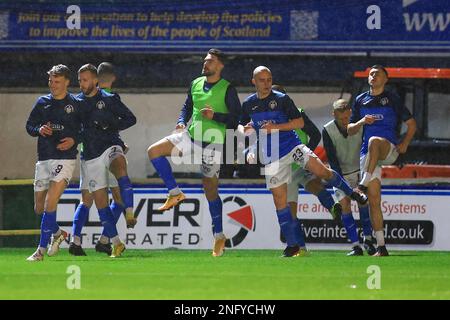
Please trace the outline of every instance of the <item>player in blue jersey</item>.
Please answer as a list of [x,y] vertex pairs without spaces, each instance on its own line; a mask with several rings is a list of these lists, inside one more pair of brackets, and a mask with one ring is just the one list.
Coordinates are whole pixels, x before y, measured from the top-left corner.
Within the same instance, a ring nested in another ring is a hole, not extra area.
[[[299,256],[303,256],[307,255],[305,237],[301,223],[297,216],[298,207],[298,195],[299,187],[303,186],[305,190],[315,195],[323,206],[327,208],[336,222],[340,222],[342,209],[341,204],[334,201],[332,194],[326,189],[319,178],[307,170],[294,163],[292,166],[292,178],[287,187],[287,200],[291,210],[292,217],[299,220],[298,239],[300,249]],[[319,130],[315,124],[311,121],[302,108],[298,107],[301,117],[304,121],[304,125],[302,129],[296,129],[295,131],[301,142],[307,146],[310,150],[314,150],[318,145],[321,139],[321,135]],[[256,157],[256,146],[252,147],[247,155],[247,161],[250,163],[255,163]],[[273,84],[271,88],[286,95],[286,91],[282,86]]]
[[[300,186],[304,187],[306,191],[316,196],[321,204],[329,211],[336,222],[339,222],[341,218],[341,206],[339,202],[335,203],[331,193],[327,191],[320,179],[308,171],[293,163],[292,168],[292,179],[288,186],[288,200],[293,216],[296,217],[297,211],[298,190]],[[295,131],[303,144],[304,144],[311,150],[315,150],[319,144],[321,139],[321,134],[318,128],[309,118],[301,107],[296,107],[299,109],[301,116],[304,121],[304,125],[302,129],[296,129]],[[278,85],[272,85],[273,90],[286,94],[286,92],[284,88]]]
[[133,190],[127,171],[127,164],[123,149],[124,144],[119,135],[119,131],[127,129],[136,123],[136,118],[133,114],[121,101],[118,97],[98,89],[97,71],[94,65],[88,64],[81,67],[78,72],[78,79],[82,93],[79,95],[87,114],[83,122],[83,130],[84,158],[86,162],[86,177],[89,182],[89,191],[93,193],[95,203],[98,210],[101,222],[105,229],[107,237],[111,239],[113,246],[111,257],[119,257],[126,248],[118,236],[116,225],[116,221],[109,205],[107,189],[109,172],[113,173],[119,184],[121,196],[126,212],[127,227],[132,228],[136,223],[133,210]]
[[[149,159],[164,182],[169,192],[166,202],[158,210],[162,211],[168,210],[186,198],[178,186],[173,176],[171,167],[166,157],[171,155],[173,161],[182,156],[194,155],[194,162],[200,164],[205,195],[207,199],[213,227],[214,242],[212,254],[215,258],[223,255],[226,241],[226,237],[223,232],[222,217],[222,201],[218,193],[219,176],[222,159],[222,152],[227,128],[236,128],[240,117],[241,105],[235,88],[226,80],[222,78],[221,73],[224,67],[224,53],[217,49],[210,49],[204,59],[201,76],[193,80],[176,126],[177,133],[168,136],[151,145],[148,149]],[[187,130],[187,125],[192,117],[192,121]]]
[[36,165],[34,185],[35,214],[42,214],[41,231],[39,246],[35,253],[26,259],[30,261],[42,261],[51,236],[53,235],[47,254],[51,257],[58,252],[60,244],[69,235],[64,230],[60,229],[56,221],[56,209],[60,198],[71,178],[75,167],[77,152],[77,145],[80,139],[80,134],[82,119],[82,110],[80,106],[80,101],[67,92],[70,81],[70,70],[64,65],[60,64],[52,67],[48,72],[49,77],[48,82],[50,94],[39,97],[33,108],[26,124],[26,130],[32,137],[38,137],[38,161]]
[[299,227],[298,220],[293,219],[287,201],[287,183],[291,181],[292,169],[291,165],[295,163],[306,169],[329,184],[343,190],[348,195],[361,203],[367,202],[367,197],[353,190],[335,171],[328,169],[308,147],[302,143],[294,130],[304,126],[304,122],[298,109],[288,95],[272,90],[272,73],[266,66],[259,66],[253,72],[252,82],[256,89],[256,93],[247,97],[243,104],[240,130],[244,132],[255,130],[262,150],[262,161],[265,165],[264,171],[267,187],[271,190],[281,230],[287,242],[287,246],[283,253],[284,257],[299,256],[300,246],[297,231]]
[[[333,113],[334,119],[325,125],[322,134],[324,146],[327,153],[329,163],[332,169],[339,173],[353,187],[357,187],[360,175],[359,161],[359,157],[362,139],[362,130],[352,136],[348,136],[347,129],[351,114],[351,107],[346,99],[339,99],[333,102]],[[351,256],[363,256],[363,251],[360,245],[356,225],[352,214],[351,205],[351,199],[344,194],[341,190],[335,188],[335,195],[342,205],[342,222],[347,232],[347,238],[352,242],[352,250],[346,255]],[[374,255],[376,251],[372,238],[372,228],[370,220],[368,205],[359,205],[359,209],[360,219],[363,229],[364,238],[363,243],[366,250],[369,255]]]
[[[361,94],[355,99],[352,109],[352,115],[347,130],[349,135],[355,135],[363,126],[363,141],[360,154],[360,164],[362,179],[359,184],[359,190],[368,193],[371,219],[378,247],[375,256],[388,256],[383,231],[383,218],[381,210],[381,166],[394,163],[399,154],[405,153],[416,131],[416,123],[411,114],[401,101],[399,96],[393,93],[385,90],[385,86],[388,81],[388,73],[382,65],[374,65],[369,72],[368,81],[370,90]],[[407,126],[407,133],[401,142],[398,137],[401,122],[405,122]]]
[[[81,245],[81,233],[89,215],[89,211],[94,201],[92,193],[89,192],[89,182],[86,177],[86,161],[84,160],[83,145],[81,143],[80,164],[80,189],[82,197],[82,201],[77,207],[74,215],[72,233],[72,240],[69,247],[69,253],[76,256],[85,256],[86,254]],[[112,94],[112,85],[116,79],[113,67],[110,63],[103,62],[97,67],[98,83],[98,88]],[[121,198],[120,191],[117,180],[113,174],[109,171],[108,176],[108,185],[111,191],[113,201],[110,206],[112,212],[116,223],[124,210],[124,205]],[[95,246],[95,251],[105,253],[109,256],[113,253],[109,238],[104,227],[101,235]],[[130,149],[124,144],[123,146],[124,154]],[[118,94],[114,93],[119,99]]]

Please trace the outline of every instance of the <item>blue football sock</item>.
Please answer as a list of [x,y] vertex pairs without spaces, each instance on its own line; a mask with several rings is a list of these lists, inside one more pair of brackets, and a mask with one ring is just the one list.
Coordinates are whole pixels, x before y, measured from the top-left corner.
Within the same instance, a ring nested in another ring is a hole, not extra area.
[[173,176],[172,170],[169,161],[165,158],[167,157],[160,157],[150,160],[161,178],[164,182],[169,191],[177,187],[177,184],[174,177]]
[[210,214],[212,219],[213,233],[216,234],[223,232],[222,219],[222,202],[220,197],[219,196],[216,200],[212,201],[208,201]]
[[58,224],[57,225],[56,211],[52,211],[54,212],[47,212],[47,213],[51,218],[51,223],[52,234],[58,233],[57,232],[60,228]]
[[295,225],[294,219],[292,218],[289,206],[281,210],[277,210],[277,216],[281,231],[285,238],[288,246],[295,246],[297,243]]
[[110,207],[108,205],[107,207],[100,209],[98,209],[100,220],[104,228],[105,232],[109,236],[107,237],[112,238],[118,235],[117,229],[115,224],[114,222],[114,218]]
[[[114,201],[113,201],[110,206],[114,220],[113,219],[114,225],[117,225],[117,223],[122,213],[123,213],[124,207],[118,203]],[[103,228],[102,235],[107,237],[110,238],[110,237],[107,233],[105,228]]]
[[294,219],[293,226],[294,224],[296,240],[297,244],[301,247],[306,247],[305,240],[304,232],[302,227],[301,225],[301,221],[298,219]]
[[351,212],[349,213],[343,213],[341,217],[341,219],[347,232],[347,236],[350,240],[352,243],[359,242],[356,226],[352,213]]
[[120,192],[122,199],[125,208],[133,208],[134,206],[134,195],[132,185],[130,180],[128,176],[124,176],[117,179],[120,190]]
[[363,231],[364,236],[372,236],[372,231],[373,231],[370,218],[369,211],[369,206],[367,205],[365,206],[360,206],[359,208],[360,216],[360,220],[362,225]]
[[125,208],[120,204],[114,201],[113,201],[110,206],[114,219],[116,225]]
[[81,238],[81,233],[82,229],[86,222],[88,217],[90,208],[89,208],[82,203],[80,203],[77,207],[74,215],[72,233],[73,236],[77,236]]
[[332,170],[333,174],[332,178],[326,182],[328,182],[328,184],[341,190],[348,196],[349,196],[353,193],[353,189],[351,187],[348,183],[348,182],[343,179],[336,171]]
[[327,209],[330,211],[335,202],[330,192],[329,192],[325,189],[323,189],[317,196],[317,197],[322,205]]
[[57,232],[59,228],[56,222],[56,212],[54,211],[52,212],[44,212],[41,222],[41,234],[40,238],[39,247],[46,248],[49,244],[52,233],[53,233]]

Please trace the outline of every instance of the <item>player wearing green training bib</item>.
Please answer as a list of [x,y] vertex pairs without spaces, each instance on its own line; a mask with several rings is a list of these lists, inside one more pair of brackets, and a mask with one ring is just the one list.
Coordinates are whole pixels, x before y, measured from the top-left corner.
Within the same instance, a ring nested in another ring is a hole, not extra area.
[[[212,222],[214,238],[213,257],[222,256],[225,246],[226,238],[223,233],[222,220],[222,202],[218,194],[218,180],[226,129],[235,129],[239,122],[241,106],[236,90],[229,82],[221,77],[221,73],[224,66],[224,55],[219,49],[210,49],[205,57],[201,76],[192,81],[186,100],[180,114],[176,127],[177,132],[151,145],[148,150],[149,159],[164,182],[169,192],[166,202],[158,210],[163,211],[168,210],[187,198],[179,188],[173,176],[171,167],[166,157],[171,155],[174,162],[180,156],[192,155],[196,164],[200,164],[205,194],[208,201]],[[186,131],[187,123],[192,119],[193,120]]]

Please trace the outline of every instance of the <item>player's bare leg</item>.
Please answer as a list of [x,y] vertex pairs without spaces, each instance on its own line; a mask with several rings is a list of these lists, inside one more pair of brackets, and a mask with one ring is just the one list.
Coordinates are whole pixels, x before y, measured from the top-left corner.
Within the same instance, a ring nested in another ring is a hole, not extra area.
[[114,187],[110,188],[112,196],[114,201],[122,205],[123,207],[123,203],[120,192],[120,188],[118,187]]
[[284,209],[287,205],[287,184],[282,184],[282,185],[275,188],[270,189],[272,193],[273,200],[276,208],[276,210],[280,210]]
[[218,198],[218,191],[219,179],[216,177],[203,177],[202,181],[205,194],[206,197],[208,201],[212,201]]
[[94,200],[92,193],[88,192],[90,191],[86,189],[82,189],[81,192],[82,199],[82,203],[86,206],[90,208],[93,204]]
[[380,160],[385,160],[388,155],[390,151],[391,145],[389,141],[383,138],[379,137],[372,137],[369,139],[368,152],[364,166],[364,169],[362,173],[362,179],[358,187],[361,191],[365,192],[367,188],[372,177],[372,175]]
[[324,165],[320,159],[314,157],[310,157],[308,163],[307,161],[306,169],[308,170],[318,177],[318,178],[326,180],[330,180],[331,179],[333,174],[331,170],[330,170]]
[[176,148],[167,138],[163,138],[150,146],[147,151],[149,159],[164,182],[169,192],[166,201],[162,206],[157,209],[159,211],[163,211],[168,210],[175,206],[187,198],[179,188],[173,176],[170,164],[166,158],[166,157],[171,156],[181,156],[181,151]]
[[320,180],[321,179],[316,178],[316,179],[311,180],[306,184],[305,189],[310,193],[316,195],[322,191],[324,187],[323,186]]
[[[50,181],[49,187],[45,202],[45,208],[44,206],[45,213],[54,212],[56,216],[57,205],[62,194],[67,186],[67,180],[62,180],[57,182],[54,181]],[[46,253],[50,256],[53,256],[57,254],[59,250],[60,244],[67,238],[68,234],[67,232],[59,228],[58,225],[58,230],[54,230],[49,249]]]
[[[152,160],[162,156],[165,157],[173,155],[175,155],[181,156],[181,151],[178,150],[170,141],[165,138],[164,138],[160,140],[151,145],[147,150],[149,159]],[[176,153],[172,154],[172,152]]]
[[48,190],[43,190],[45,191],[38,191],[34,192],[34,212],[39,215],[39,214],[43,214],[44,212],[45,201]]
[[[48,190],[44,190],[42,191],[35,191],[34,194],[34,210],[37,215],[43,214],[44,212],[45,200]],[[29,257],[25,260],[32,262],[36,262],[43,261],[46,248],[39,245],[38,249]]]
[[386,250],[385,243],[384,232],[383,217],[381,209],[381,182],[377,179],[373,179],[368,186],[368,192],[370,211],[371,220],[377,243],[378,246],[377,251],[374,256],[388,256],[388,251]]

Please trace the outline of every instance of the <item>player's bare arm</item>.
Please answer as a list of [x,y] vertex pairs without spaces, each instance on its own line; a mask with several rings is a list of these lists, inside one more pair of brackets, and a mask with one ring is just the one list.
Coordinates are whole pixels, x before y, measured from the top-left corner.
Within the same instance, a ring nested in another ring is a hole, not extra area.
[[397,151],[401,154],[406,153],[408,147],[410,143],[413,138],[417,128],[416,121],[412,118],[405,122],[407,126],[407,131],[405,136],[403,140],[396,147]]
[[354,123],[350,123],[347,127],[347,132],[350,136],[353,135],[357,134],[361,128],[365,125],[369,125],[374,123],[376,120],[377,119],[373,116],[371,115],[366,115],[366,116],[359,120],[358,122]]

